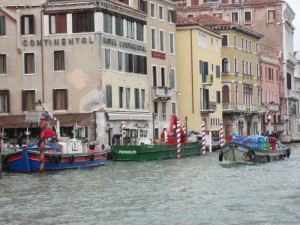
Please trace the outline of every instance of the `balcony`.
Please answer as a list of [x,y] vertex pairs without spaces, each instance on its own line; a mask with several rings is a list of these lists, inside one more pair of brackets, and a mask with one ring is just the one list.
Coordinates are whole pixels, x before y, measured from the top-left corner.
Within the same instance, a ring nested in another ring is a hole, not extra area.
[[279,104],[273,103],[275,102],[270,102],[268,105],[268,111],[271,112],[275,113],[279,111]]
[[213,75],[202,75],[202,82],[204,86],[211,86],[213,83]]
[[223,103],[223,112],[246,112],[262,112],[264,110],[264,106],[253,104],[248,104],[230,103]]
[[171,99],[172,95],[172,90],[170,88],[166,87],[153,87],[153,99],[158,100],[156,99],[161,99],[166,100]]
[[209,102],[209,105],[201,105],[200,108],[200,112],[203,113],[212,113],[216,111],[216,103],[214,102]]
[[290,99],[298,100],[300,97],[300,95],[298,91],[294,91],[289,89],[287,91],[287,98],[292,98]]

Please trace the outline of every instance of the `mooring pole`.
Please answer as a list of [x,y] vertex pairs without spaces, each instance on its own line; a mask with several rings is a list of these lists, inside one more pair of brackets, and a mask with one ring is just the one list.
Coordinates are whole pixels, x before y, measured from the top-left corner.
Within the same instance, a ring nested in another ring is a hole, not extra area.
[[45,122],[45,116],[43,116],[41,117],[40,130],[40,138],[39,142],[40,156],[40,171],[43,171],[44,169],[44,154],[45,138],[45,129],[46,131]]

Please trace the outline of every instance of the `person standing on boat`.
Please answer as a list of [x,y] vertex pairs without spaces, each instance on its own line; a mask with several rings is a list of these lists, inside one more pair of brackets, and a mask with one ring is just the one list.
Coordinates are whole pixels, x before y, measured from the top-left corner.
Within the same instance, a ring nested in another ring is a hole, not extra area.
[[45,131],[45,138],[48,142],[48,138],[53,139],[55,135],[55,134],[51,126],[52,125],[48,125],[48,126]]
[[19,134],[17,138],[17,141],[20,148],[22,147],[23,141],[23,133],[21,132],[19,132]]

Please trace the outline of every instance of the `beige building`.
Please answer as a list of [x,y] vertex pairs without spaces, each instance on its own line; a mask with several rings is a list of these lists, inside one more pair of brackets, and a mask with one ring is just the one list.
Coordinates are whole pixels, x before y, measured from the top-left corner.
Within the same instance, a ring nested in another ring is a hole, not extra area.
[[153,135],[155,139],[160,138],[160,134],[164,128],[169,128],[170,118],[171,114],[178,114],[178,106],[177,102],[178,96],[178,91],[176,61],[177,50],[175,46],[175,35],[176,29],[175,24],[176,20],[175,5],[174,1],[168,0],[161,1],[155,0],[147,1],[148,6],[147,29],[147,44],[148,72],[149,84],[148,82],[149,94],[149,108],[152,113],[153,111]]
[[187,127],[189,131],[201,132],[202,121],[205,121],[205,131],[217,131],[215,136],[218,136],[220,128],[220,122],[222,119],[222,99],[221,95],[222,91],[221,78],[221,50],[220,46],[222,36],[217,32],[206,27],[205,24],[195,20],[195,18],[187,18],[183,15],[177,13],[176,38],[177,60],[182,63],[177,63],[178,79],[178,89],[181,94],[178,101],[180,106],[179,109],[179,115],[181,119],[187,117]]
[[91,1],[48,1],[28,1],[20,5],[20,1],[1,1],[0,18],[0,58],[1,62],[0,73],[0,114],[2,118],[2,126],[11,136],[17,129],[25,129],[30,125],[25,122],[25,113],[35,109],[35,103],[40,99],[47,108],[61,123],[61,132],[67,132],[68,136],[77,125],[77,136],[110,143],[113,134],[120,133],[121,122],[125,121],[126,129],[146,129],[152,125],[152,114],[149,110],[148,60],[147,45],[147,19],[144,2],[138,2],[131,1],[127,3],[106,1],[97,2]]

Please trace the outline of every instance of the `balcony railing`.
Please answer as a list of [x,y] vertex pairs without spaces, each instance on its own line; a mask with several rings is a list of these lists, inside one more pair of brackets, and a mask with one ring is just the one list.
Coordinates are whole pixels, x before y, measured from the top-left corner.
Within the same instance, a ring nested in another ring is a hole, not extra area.
[[264,106],[260,105],[252,104],[247,104],[231,103],[223,103],[223,111],[254,111],[258,111],[260,112],[264,110]]
[[268,111],[279,111],[279,105],[275,103],[271,102],[268,104]]
[[288,98],[299,99],[300,97],[300,96],[299,92],[298,92],[288,89],[287,92],[287,96]]
[[153,98],[156,99],[171,99],[172,95],[172,90],[170,88],[166,87],[153,87]]
[[200,108],[200,112],[203,113],[211,113],[216,111],[216,103],[214,102],[209,102],[209,105],[201,105]]
[[202,81],[203,85],[212,85],[213,83],[213,75],[202,75]]

